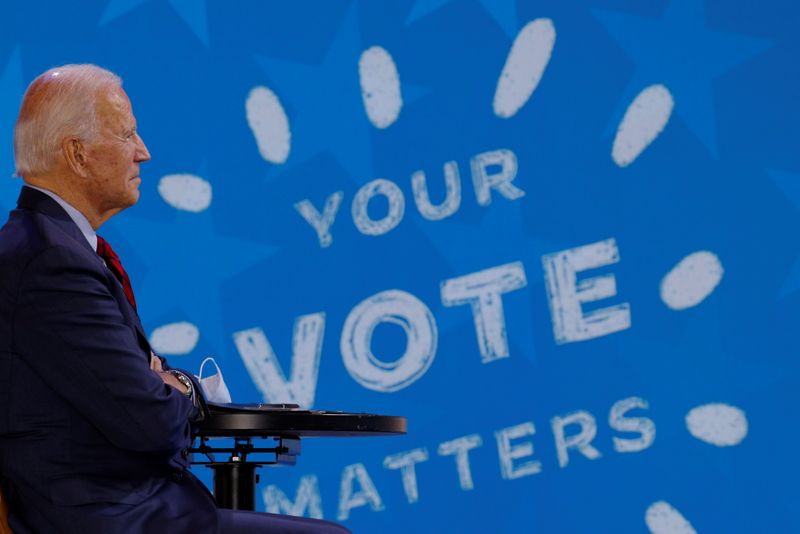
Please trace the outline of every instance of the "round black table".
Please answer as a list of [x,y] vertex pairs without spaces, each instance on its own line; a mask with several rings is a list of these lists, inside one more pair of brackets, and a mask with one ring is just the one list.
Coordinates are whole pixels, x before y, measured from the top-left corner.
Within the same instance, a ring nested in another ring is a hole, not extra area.
[[[295,464],[300,451],[300,437],[358,437],[400,435],[407,432],[407,422],[406,417],[333,411],[303,410],[292,404],[219,404],[209,403],[204,419],[198,425],[196,434],[200,442],[199,446],[191,448],[191,452],[204,454],[209,461],[191,460],[195,464],[206,465],[214,471],[214,494],[219,507],[254,511],[256,485],[258,481],[257,468],[263,465],[276,464]],[[234,438],[233,447],[219,447],[209,444],[209,438]],[[274,447],[255,447],[251,441],[255,438],[273,438],[276,442]],[[248,454],[267,453],[274,455],[271,460],[248,461]],[[215,461],[214,453],[231,453],[228,461]]]

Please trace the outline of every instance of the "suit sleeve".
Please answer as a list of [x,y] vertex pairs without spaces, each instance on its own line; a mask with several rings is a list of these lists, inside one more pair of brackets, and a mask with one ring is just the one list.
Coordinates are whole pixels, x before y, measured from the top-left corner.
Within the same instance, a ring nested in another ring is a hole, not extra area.
[[53,247],[42,252],[29,263],[22,277],[14,321],[14,348],[48,386],[71,404],[117,447],[124,449],[169,454],[188,445],[190,438],[189,418],[195,418],[197,409],[188,398],[162,381],[149,367],[149,358],[139,346],[133,329],[126,323],[117,303],[108,288],[105,273],[78,252],[65,247]]
[[202,422],[205,418],[208,410],[207,406],[207,402],[205,398],[205,393],[199,380],[194,374],[184,369],[180,368],[171,367],[166,358],[152,352],[153,356],[157,358],[161,361],[162,367],[165,371],[177,371],[181,373],[193,383],[193,393],[191,399],[194,405],[197,409],[197,413],[189,420],[192,424],[192,430],[194,431],[198,423]]

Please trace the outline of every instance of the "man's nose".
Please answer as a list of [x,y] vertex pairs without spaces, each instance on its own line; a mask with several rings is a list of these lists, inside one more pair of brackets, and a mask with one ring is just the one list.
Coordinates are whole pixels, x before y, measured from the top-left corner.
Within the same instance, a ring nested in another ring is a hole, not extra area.
[[142,138],[136,132],[136,144],[137,144],[135,156],[135,162],[141,162],[150,160],[151,156]]

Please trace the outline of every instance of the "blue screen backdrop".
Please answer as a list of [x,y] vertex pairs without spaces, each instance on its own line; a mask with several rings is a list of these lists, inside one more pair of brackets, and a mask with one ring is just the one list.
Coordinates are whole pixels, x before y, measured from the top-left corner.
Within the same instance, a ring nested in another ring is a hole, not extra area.
[[[87,0],[79,3],[6,1],[0,27],[0,209],[3,215],[14,206],[21,181],[13,176],[12,130],[21,95],[32,77],[57,64],[91,62],[121,74],[153,161],[143,164],[140,202],[99,230],[121,255],[131,275],[142,318],[154,346],[175,366],[197,372],[206,356],[215,356],[234,401],[296,402],[304,407],[407,415],[410,432],[402,437],[306,440],[295,468],[262,468],[258,509],[338,520],[357,533],[454,532],[798,532],[798,407],[800,403],[800,134],[799,5],[785,0],[427,0],[355,1]],[[210,483],[208,469],[196,467],[197,474]]]

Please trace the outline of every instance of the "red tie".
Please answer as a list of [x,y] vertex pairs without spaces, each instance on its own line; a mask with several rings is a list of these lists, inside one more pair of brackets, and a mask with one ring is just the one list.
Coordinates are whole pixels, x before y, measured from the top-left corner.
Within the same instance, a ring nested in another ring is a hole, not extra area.
[[98,235],[97,252],[100,257],[105,261],[107,266],[115,275],[121,283],[124,292],[128,300],[134,309],[137,309],[136,303],[129,277],[122,265],[119,257],[114,251],[108,242]]

